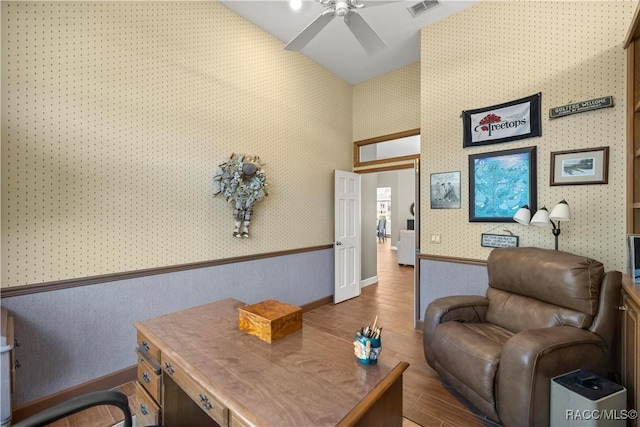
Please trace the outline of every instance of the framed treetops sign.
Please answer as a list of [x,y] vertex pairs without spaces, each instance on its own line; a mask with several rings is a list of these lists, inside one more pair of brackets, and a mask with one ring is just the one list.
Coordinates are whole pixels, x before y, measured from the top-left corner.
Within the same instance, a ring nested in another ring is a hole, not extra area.
[[541,92],[528,97],[493,106],[462,112],[463,126],[463,148],[513,141],[528,138],[541,136]]

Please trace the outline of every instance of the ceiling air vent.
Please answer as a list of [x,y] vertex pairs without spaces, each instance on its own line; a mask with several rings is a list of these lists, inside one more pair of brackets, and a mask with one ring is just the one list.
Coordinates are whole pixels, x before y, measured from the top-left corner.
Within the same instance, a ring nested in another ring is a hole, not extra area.
[[413,17],[416,17],[424,13],[429,9],[439,4],[439,1],[435,0],[425,0],[414,4],[408,7],[407,8]]

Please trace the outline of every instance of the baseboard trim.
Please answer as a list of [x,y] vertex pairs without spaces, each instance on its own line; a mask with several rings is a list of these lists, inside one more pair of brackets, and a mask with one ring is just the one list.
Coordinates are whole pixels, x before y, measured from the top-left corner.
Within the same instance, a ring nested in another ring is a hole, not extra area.
[[434,261],[455,263],[472,265],[481,266],[487,266],[487,261],[485,260],[473,259],[456,257],[444,256],[424,254],[419,254],[418,258],[422,260],[427,260]]
[[334,296],[330,295],[328,296],[320,299],[300,306],[300,309],[301,307],[303,313],[307,312],[333,302]]
[[21,406],[17,407],[12,410],[12,423],[18,422],[58,404],[88,393],[101,390],[109,390],[129,382],[135,380],[137,375],[137,365],[132,366],[78,385],[44,397]]
[[375,276],[374,276],[364,280],[361,280],[360,285],[361,288],[364,287],[374,284],[378,283],[379,280],[377,275]]

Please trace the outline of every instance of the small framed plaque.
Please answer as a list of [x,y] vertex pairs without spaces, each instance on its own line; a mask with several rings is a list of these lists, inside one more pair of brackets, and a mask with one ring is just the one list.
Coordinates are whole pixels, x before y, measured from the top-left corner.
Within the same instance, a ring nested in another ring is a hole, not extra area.
[[519,241],[519,236],[510,235],[492,234],[482,233],[481,236],[481,246],[484,247],[495,248],[514,247],[518,247]]

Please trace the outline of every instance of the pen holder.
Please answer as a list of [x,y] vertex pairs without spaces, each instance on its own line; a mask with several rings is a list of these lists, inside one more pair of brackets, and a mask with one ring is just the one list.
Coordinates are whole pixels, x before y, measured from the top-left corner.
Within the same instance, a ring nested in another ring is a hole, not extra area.
[[367,338],[358,333],[355,335],[354,348],[354,353],[359,362],[364,364],[373,365],[377,363],[378,356],[381,351],[381,338],[373,339],[375,338]]

